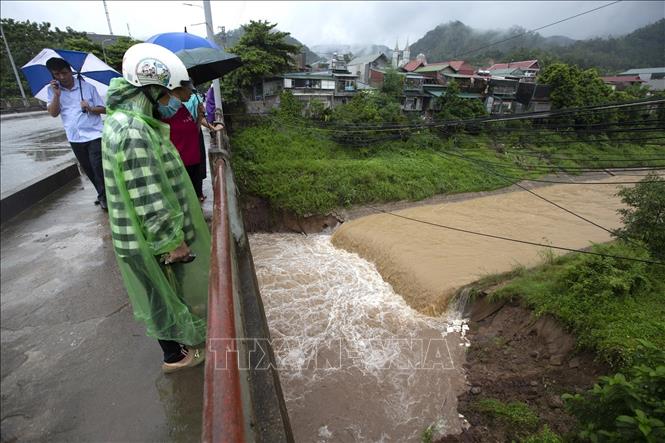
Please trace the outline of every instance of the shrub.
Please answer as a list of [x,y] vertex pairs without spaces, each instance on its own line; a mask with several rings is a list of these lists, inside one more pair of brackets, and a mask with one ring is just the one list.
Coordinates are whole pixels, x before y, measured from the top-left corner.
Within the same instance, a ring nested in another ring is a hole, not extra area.
[[618,373],[612,376],[602,376],[593,388],[582,394],[571,395],[566,393],[562,397],[568,410],[577,417],[580,424],[579,438],[585,441],[597,442],[602,441],[613,442],[636,441],[652,442],[665,441],[665,352],[646,340],[641,340],[635,365],[624,374]]
[[653,258],[660,260],[665,260],[665,180],[650,172],[647,177],[634,187],[621,189],[618,193],[624,203],[630,207],[618,210],[622,217],[624,227],[615,231],[615,236],[631,238],[645,243]]

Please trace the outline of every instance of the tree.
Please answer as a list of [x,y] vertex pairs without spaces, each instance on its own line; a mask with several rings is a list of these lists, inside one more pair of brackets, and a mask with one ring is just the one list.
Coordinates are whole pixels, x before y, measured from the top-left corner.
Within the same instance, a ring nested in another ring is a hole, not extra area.
[[[540,71],[538,78],[539,83],[547,84],[550,88],[549,96],[553,109],[559,109],[599,105],[612,101],[612,89],[604,83],[595,69],[582,70],[576,66],[559,63],[555,63]],[[583,124],[599,123],[605,121],[615,121],[617,117],[613,114],[603,113],[584,113],[574,117],[575,122]],[[572,123],[574,119],[567,117],[562,117],[558,119],[561,124]]]
[[441,96],[437,98],[437,106],[440,110],[437,115],[438,118],[444,120],[453,120],[474,118],[486,114],[485,109],[479,99],[466,99],[459,96],[461,91],[457,82],[453,80],[449,82],[445,91]]
[[105,48],[106,55],[107,59],[107,64],[118,71],[118,72],[122,72],[122,62],[124,54],[130,47],[142,41],[136,40],[131,38],[122,36],[117,39],[113,44],[106,47]]
[[393,67],[386,70],[384,75],[383,84],[380,91],[398,101],[402,95],[404,78],[403,76],[399,75],[397,71]]
[[624,227],[617,230],[614,235],[621,238],[625,237],[644,242],[654,259],[665,260],[665,180],[650,172],[639,184],[632,188],[624,188],[617,194],[628,207],[617,211],[622,217]]
[[279,108],[275,111],[276,115],[286,120],[297,120],[301,118],[303,113],[304,105],[300,100],[293,95],[290,91],[285,90],[280,93],[280,103]]
[[281,74],[295,68],[293,56],[300,50],[299,46],[286,43],[285,39],[291,34],[273,29],[278,25],[259,20],[242,26],[244,33],[237,43],[228,51],[239,56],[243,65],[230,73],[224,78],[222,91],[225,100],[229,102],[239,102],[242,98],[242,91],[250,87],[263,78]]

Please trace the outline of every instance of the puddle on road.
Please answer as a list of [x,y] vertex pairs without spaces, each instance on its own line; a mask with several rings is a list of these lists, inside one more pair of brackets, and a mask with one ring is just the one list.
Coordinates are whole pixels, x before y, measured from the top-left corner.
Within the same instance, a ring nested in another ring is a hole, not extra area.
[[361,441],[419,441],[422,431],[433,424],[446,433],[459,432],[461,427],[456,409],[457,397],[464,383],[461,367],[466,341],[464,337],[466,326],[457,313],[444,317],[427,317],[413,310],[383,280],[374,266],[356,255],[332,247],[330,235],[254,234],[249,238],[272,339],[287,406],[296,441],[344,442]]

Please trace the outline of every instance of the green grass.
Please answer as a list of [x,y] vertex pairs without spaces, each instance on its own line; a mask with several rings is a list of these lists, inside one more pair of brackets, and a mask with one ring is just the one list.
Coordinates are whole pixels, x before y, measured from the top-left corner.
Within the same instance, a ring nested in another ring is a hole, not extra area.
[[[617,368],[627,367],[633,362],[639,339],[646,339],[661,348],[665,348],[665,266],[578,254],[570,254],[555,259],[549,264],[525,271],[493,294],[494,298],[515,298],[523,300],[537,315],[550,314],[556,317],[576,335],[578,346],[594,351],[604,361]],[[648,258],[648,254],[640,248],[618,242],[594,246],[593,250],[613,255],[641,258]]]
[[517,402],[504,403],[499,400],[490,398],[484,398],[476,401],[470,405],[471,409],[479,413],[486,415],[508,427],[513,427],[518,432],[527,433],[533,431],[537,428],[539,421],[538,415],[524,402]]
[[541,421],[537,413],[524,402],[516,401],[507,403],[493,398],[485,398],[474,401],[469,408],[488,417],[493,421],[506,427],[509,434],[522,443],[561,443],[562,439],[545,424],[538,430]]
[[[402,200],[421,200],[434,195],[493,190],[510,185],[510,181],[488,171],[490,169],[502,175],[517,178],[536,178],[560,167],[582,166],[587,167],[610,166],[607,162],[593,160],[594,156],[610,156],[625,159],[656,155],[663,147],[649,145],[639,146],[602,142],[547,145],[563,139],[558,135],[540,136],[529,140],[529,145],[515,137],[516,142],[504,144],[502,148],[497,150],[497,144],[487,135],[456,135],[445,139],[425,131],[413,134],[406,140],[382,142],[359,147],[346,147],[333,142],[330,133],[304,125],[282,125],[267,123],[244,129],[233,136],[232,145],[234,169],[241,192],[267,199],[274,208],[289,210],[299,215],[323,214],[342,207]],[[555,156],[592,159],[586,162],[571,160],[552,160],[547,157]],[[451,152],[470,157],[473,161],[451,155]],[[526,152],[534,150],[545,154],[539,157]],[[636,166],[637,164],[621,163],[617,166]]]
[[548,425],[544,425],[542,429],[537,434],[532,434],[521,440],[521,443],[562,443],[563,439],[557,434],[549,429]]

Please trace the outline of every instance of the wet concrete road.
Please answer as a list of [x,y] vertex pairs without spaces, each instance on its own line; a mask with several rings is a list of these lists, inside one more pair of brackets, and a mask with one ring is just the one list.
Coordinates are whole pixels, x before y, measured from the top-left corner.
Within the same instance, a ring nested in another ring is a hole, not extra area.
[[203,366],[178,374],[166,376],[161,373],[161,351],[156,341],[145,336],[144,328],[134,321],[112,251],[106,214],[92,204],[96,193],[90,183],[81,179],[58,191],[35,208],[27,210],[2,227],[1,272],[2,295],[0,299],[1,313],[1,442],[44,441],[174,441],[200,441]]
[[0,185],[3,195],[27,182],[65,163],[71,161],[74,157],[64,131],[60,117],[54,118],[50,116],[45,111],[14,118],[3,118],[0,122]]

